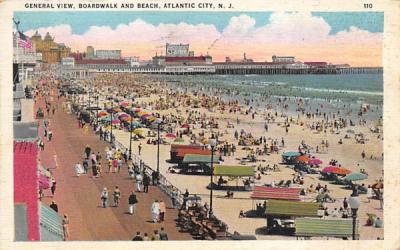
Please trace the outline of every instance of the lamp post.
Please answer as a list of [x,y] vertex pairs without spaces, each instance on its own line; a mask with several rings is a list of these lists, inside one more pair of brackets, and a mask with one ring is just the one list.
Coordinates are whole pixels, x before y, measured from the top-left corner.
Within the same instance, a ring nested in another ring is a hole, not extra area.
[[216,139],[213,138],[213,135],[212,138],[209,139],[209,144],[211,148],[211,165],[210,182],[210,202],[209,219],[213,214],[213,207],[212,203],[213,199],[213,175],[214,167],[213,169],[214,153],[215,147],[217,143]]
[[162,124],[162,120],[160,119],[158,119],[156,120],[157,124],[157,134],[158,132],[157,136],[158,140],[157,138],[157,172],[158,176],[160,171],[159,170],[160,154],[160,127]]
[[110,131],[110,142],[112,145],[113,141],[113,123],[112,125],[113,119],[113,110],[111,110],[111,119],[110,124],[111,124],[110,128],[111,126]]
[[357,190],[355,189],[353,189],[353,193],[351,195],[349,199],[349,204],[352,211],[353,226],[352,231],[352,240],[356,240],[356,224],[357,212],[360,205],[360,203]]
[[132,156],[131,158],[132,152],[132,141],[133,125],[133,121],[131,118],[130,123],[130,136],[129,151],[129,160],[132,160]]
[[[96,92],[95,101],[96,99],[96,107],[99,108],[99,96]],[[96,130],[98,126],[98,108],[96,111]]]

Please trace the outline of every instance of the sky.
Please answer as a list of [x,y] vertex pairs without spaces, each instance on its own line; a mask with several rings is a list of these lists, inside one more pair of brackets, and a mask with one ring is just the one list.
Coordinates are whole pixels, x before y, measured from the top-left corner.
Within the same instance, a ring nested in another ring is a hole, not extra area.
[[16,12],[15,17],[21,22],[20,28],[26,35],[33,35],[36,30],[43,36],[48,32],[55,37],[56,42],[64,43],[75,51],[86,51],[86,46],[90,45],[97,49],[121,49],[124,56],[139,56],[141,60],[149,59],[157,53],[165,53],[163,47],[166,42],[173,43],[190,43],[190,50],[194,50],[195,55],[212,55],[214,61],[224,61],[227,55],[233,60],[241,59],[244,53],[255,61],[271,61],[272,55],[283,56],[295,56],[298,61],[325,61],[333,63],[348,63],[353,66],[382,66],[382,48],[384,15],[380,12],[218,12],[149,12]]

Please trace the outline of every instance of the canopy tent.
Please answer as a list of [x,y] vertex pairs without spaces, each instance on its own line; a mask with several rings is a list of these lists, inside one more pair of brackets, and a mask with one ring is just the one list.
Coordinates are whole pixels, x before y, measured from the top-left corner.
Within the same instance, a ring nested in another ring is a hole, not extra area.
[[214,175],[217,176],[232,176],[236,177],[245,176],[254,176],[254,171],[255,173],[254,166],[235,166],[219,165],[215,165],[214,168]]
[[[182,163],[190,164],[191,163],[199,163],[210,164],[211,162],[211,155],[206,155],[190,154],[186,154],[183,159]],[[219,163],[219,157],[214,157],[213,159],[213,163]]]
[[257,199],[268,200],[270,199],[285,200],[300,201],[300,195],[301,189],[299,188],[277,188],[262,186],[255,186],[253,192],[251,196],[252,199]]
[[[307,218],[295,218],[295,224],[296,230],[295,232],[296,236],[304,236],[309,237],[313,236],[326,237],[348,237],[352,236],[352,220],[350,219],[342,220],[344,219],[333,220],[331,219],[327,220],[323,219]],[[356,228],[356,235],[358,235],[358,222]]]
[[318,216],[319,203],[310,202],[292,201],[273,200],[269,200],[268,203],[266,210],[266,214],[269,215],[294,216],[292,217],[318,217],[319,215]]

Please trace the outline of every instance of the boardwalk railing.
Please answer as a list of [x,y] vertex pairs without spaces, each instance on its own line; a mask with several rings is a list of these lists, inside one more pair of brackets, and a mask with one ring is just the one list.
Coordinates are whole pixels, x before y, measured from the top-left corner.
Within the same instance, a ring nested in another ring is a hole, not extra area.
[[[175,196],[176,202],[180,205],[184,204],[183,203],[183,193],[180,189],[176,187],[170,182],[168,180],[165,176],[159,173],[158,184],[161,190],[165,193],[171,198]],[[141,170],[147,174],[147,175],[152,176],[152,173],[156,171],[157,170],[154,170],[148,165],[142,161],[138,155],[132,153],[132,163],[133,163],[140,167]],[[128,149],[121,143],[117,140],[114,140],[114,145],[124,151]],[[174,195],[174,191],[175,189],[175,193]]]
[[[180,206],[183,204],[184,200],[183,192],[178,188],[174,186],[171,182],[169,182],[165,176],[159,173],[158,183],[158,187],[171,198],[175,196],[175,197],[176,201]],[[143,162],[138,155],[134,154],[133,153],[131,157],[132,159],[132,163],[135,164],[141,168],[139,169],[150,176],[155,170],[153,169],[148,165]],[[114,140],[114,145],[124,151],[127,149],[124,145],[117,140]],[[228,227],[228,225],[220,219],[216,218],[220,222]],[[233,235],[227,231],[227,236]],[[175,195],[174,194],[174,189],[175,191]]]

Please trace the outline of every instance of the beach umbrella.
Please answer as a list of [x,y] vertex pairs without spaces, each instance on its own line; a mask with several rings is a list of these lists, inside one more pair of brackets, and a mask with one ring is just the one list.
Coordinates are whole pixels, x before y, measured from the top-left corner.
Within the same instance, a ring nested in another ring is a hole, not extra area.
[[98,114],[99,117],[105,116],[109,114],[105,111],[100,111]]
[[331,166],[327,166],[329,167],[325,167],[322,171],[322,172],[327,173],[331,173],[341,175],[346,175],[351,173],[351,171],[347,169],[341,167]]
[[176,138],[176,135],[171,133],[169,133],[164,136],[167,138],[171,138],[169,139]]
[[151,122],[156,120],[157,118],[153,116],[150,116],[146,118],[147,120]]
[[132,126],[135,127],[140,127],[142,124],[141,123],[137,121],[131,120],[130,124],[131,122],[132,124]]
[[186,123],[182,125],[181,128],[185,128],[185,129],[189,128],[189,125]]
[[119,104],[121,107],[125,107],[129,105],[131,103],[127,102],[122,102]]
[[120,120],[118,119],[114,119],[113,121],[112,119],[112,124],[119,124],[120,122]]
[[130,117],[130,115],[126,113],[122,113],[117,117],[121,118],[126,117]]
[[141,116],[142,119],[146,119],[148,117],[152,115],[149,114],[145,114]]
[[114,108],[113,111],[117,113],[120,112],[121,112],[123,111],[119,108]]
[[308,162],[309,165],[319,165],[323,163],[320,159],[314,158],[312,160],[311,158]]
[[360,173],[353,173],[349,174],[343,178],[344,180],[349,181],[355,181],[364,180],[368,178],[368,175]]
[[154,119],[156,120],[153,120],[152,124],[156,124],[157,125],[161,123],[162,123],[162,119],[158,118]]
[[305,155],[300,155],[302,156],[298,156],[296,159],[297,162],[307,163],[311,160],[310,159],[309,157]]
[[124,116],[119,118],[121,119],[119,120],[126,122],[130,121],[133,119],[129,116]]
[[141,112],[141,108],[140,107],[136,107],[131,110],[136,113]]
[[149,113],[145,111],[141,111],[137,113],[138,116],[142,116],[147,114]]

